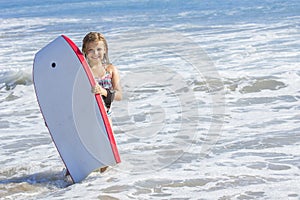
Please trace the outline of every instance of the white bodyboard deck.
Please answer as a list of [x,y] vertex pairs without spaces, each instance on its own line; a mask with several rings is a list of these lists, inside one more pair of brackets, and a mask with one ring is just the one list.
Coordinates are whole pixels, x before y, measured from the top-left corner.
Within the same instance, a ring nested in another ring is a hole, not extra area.
[[66,167],[70,173],[72,180],[76,183],[81,181],[93,171],[101,167],[114,165],[120,162],[120,159],[116,144],[106,111],[100,95],[91,93],[91,89],[96,83],[88,65],[78,47],[67,37],[63,35],[57,38],[39,51],[35,56],[33,70],[33,80],[37,98],[43,117],[58,151]]

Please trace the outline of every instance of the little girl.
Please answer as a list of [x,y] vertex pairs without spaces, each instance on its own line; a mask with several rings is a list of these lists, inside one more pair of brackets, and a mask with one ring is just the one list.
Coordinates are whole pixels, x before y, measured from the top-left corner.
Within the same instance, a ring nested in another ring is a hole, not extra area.
[[[107,41],[101,33],[94,32],[90,32],[85,36],[83,40],[82,51],[90,67],[95,79],[97,82],[96,86],[92,88],[92,92],[96,94],[100,94],[104,101],[107,111],[111,125],[112,125],[111,114],[111,103],[115,100],[122,100],[122,93],[120,83],[120,77],[117,68],[109,62]],[[100,169],[101,173],[105,171],[108,167],[104,167]]]
[[122,100],[122,93],[120,83],[120,77],[117,68],[109,62],[107,41],[101,33],[94,32],[90,32],[85,36],[83,40],[82,51],[90,67],[95,79],[98,84],[91,89],[93,93],[102,95],[104,101],[107,109],[107,113],[111,123],[111,104],[113,100]]
[[[92,92],[96,94],[100,94],[104,101],[107,111],[111,125],[112,125],[111,116],[111,104],[113,100],[122,100],[122,93],[120,83],[120,77],[117,68],[109,62],[108,53],[108,48],[107,41],[101,33],[94,32],[90,32],[84,37],[83,42],[82,51],[90,67],[95,79],[97,82],[96,86],[92,88]],[[99,169],[101,173],[105,171],[108,167],[103,167]],[[68,170],[66,170],[65,175],[66,176],[70,174]]]

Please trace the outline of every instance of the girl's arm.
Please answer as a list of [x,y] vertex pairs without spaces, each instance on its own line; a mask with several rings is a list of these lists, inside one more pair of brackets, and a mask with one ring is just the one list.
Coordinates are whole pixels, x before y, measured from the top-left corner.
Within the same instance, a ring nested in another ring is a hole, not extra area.
[[111,65],[110,66],[112,74],[112,82],[113,88],[115,92],[114,100],[120,101],[121,99],[122,101],[122,91],[120,83],[120,76],[118,70],[115,66]]

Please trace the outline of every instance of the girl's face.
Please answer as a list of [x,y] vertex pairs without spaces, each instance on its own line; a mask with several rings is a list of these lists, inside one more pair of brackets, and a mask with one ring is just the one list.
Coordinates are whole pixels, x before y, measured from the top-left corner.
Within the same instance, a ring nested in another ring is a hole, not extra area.
[[105,46],[103,42],[104,41],[98,41],[96,42],[89,42],[87,45],[87,49],[86,56],[88,61],[90,65],[94,65],[101,64],[104,57],[104,55],[106,52]]

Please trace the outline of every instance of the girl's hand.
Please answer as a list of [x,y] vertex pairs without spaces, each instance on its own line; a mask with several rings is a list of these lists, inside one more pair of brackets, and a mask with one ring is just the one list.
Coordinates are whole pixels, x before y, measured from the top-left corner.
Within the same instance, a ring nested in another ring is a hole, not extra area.
[[91,92],[95,94],[101,94],[101,89],[102,89],[100,85],[97,83],[96,84],[94,87],[93,86]]
[[97,94],[98,94],[102,95],[106,97],[107,96],[107,92],[106,89],[102,88],[97,82],[96,84],[93,88],[92,86],[92,93]]

